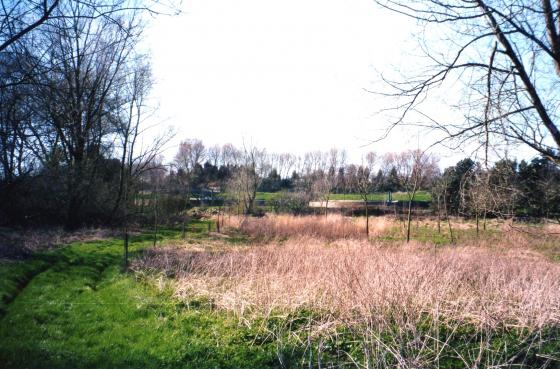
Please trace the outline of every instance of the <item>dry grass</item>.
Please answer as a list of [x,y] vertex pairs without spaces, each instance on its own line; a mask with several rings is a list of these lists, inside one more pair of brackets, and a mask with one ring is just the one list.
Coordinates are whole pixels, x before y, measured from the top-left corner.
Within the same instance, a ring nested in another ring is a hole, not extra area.
[[450,247],[436,252],[431,248],[415,244],[392,248],[357,240],[340,240],[327,245],[313,238],[292,239],[281,245],[274,243],[231,251],[215,252],[200,252],[182,248],[167,248],[151,250],[141,262],[141,267],[162,271],[179,277],[177,296],[203,295],[211,298],[218,307],[234,311],[241,317],[255,313],[267,315],[272,311],[289,312],[304,308],[325,312],[345,320],[375,319],[380,324],[396,318],[400,321],[418,319],[426,315],[459,321],[466,321],[477,326],[494,327],[499,326],[538,327],[560,323],[560,265],[550,262],[534,252],[516,248]]
[[[224,218],[224,226],[237,229],[246,234],[256,237],[268,239],[280,237],[300,237],[305,236],[332,240],[344,238],[347,239],[360,239],[366,237],[365,220],[363,217],[357,218],[346,217],[336,214],[330,214],[328,217],[320,216],[267,215],[261,218],[232,216]],[[370,217],[370,227],[369,232],[370,236],[379,235],[395,224],[393,219],[385,217]]]
[[[235,229],[247,235],[261,239],[267,239],[297,237],[311,237],[329,240],[346,239],[366,239],[366,222],[365,217],[350,217],[333,214],[317,216],[274,215],[268,214],[262,218],[251,217],[231,216],[223,218],[223,223],[226,228]],[[370,216],[369,221],[369,237],[373,238],[391,233],[396,231],[404,234],[406,226],[404,219],[399,219],[392,216]],[[475,223],[458,217],[452,217],[451,224],[454,232],[473,231],[476,227]],[[419,219],[414,219],[411,225],[413,232],[420,227],[436,231],[438,227],[437,219],[426,217]],[[493,230],[504,231],[505,226],[507,231],[511,231],[511,223],[507,221],[494,219],[487,219],[487,230]],[[444,233],[448,232],[447,224],[442,219],[440,227]],[[480,228],[481,234],[483,233],[481,221]],[[545,227],[552,229],[553,225]]]
[[552,235],[560,236],[560,224],[556,223],[548,223],[550,224],[545,224],[544,228],[544,232],[549,234]]
[[27,257],[35,252],[52,249],[73,242],[82,242],[99,240],[113,237],[120,236],[120,233],[106,228],[85,228],[70,232],[64,230],[60,228],[52,228],[48,229],[19,230],[5,229],[0,229],[0,258],[15,259]]
[[[508,367],[515,362],[522,362],[531,348],[549,341],[546,330],[560,325],[560,265],[535,250],[540,240],[525,232],[514,232],[509,224],[495,224],[494,228],[505,227],[496,238],[463,240],[461,245],[441,247],[413,242],[409,245],[368,241],[364,236],[363,218],[356,221],[334,216],[315,217],[268,216],[263,218],[231,218],[226,226],[235,227],[254,237],[251,246],[195,247],[188,245],[151,249],[133,266],[136,270],[174,276],[176,296],[187,301],[197,296],[210,300],[213,306],[232,312],[249,324],[279,316],[284,323],[277,329],[265,324],[268,333],[282,343],[283,337],[296,335],[292,318],[304,310],[315,313],[300,329],[319,343],[313,349],[309,339],[300,341],[308,352],[316,350],[319,358],[323,341],[336,342],[338,328],[343,327],[352,333],[363,351],[361,355],[342,353],[351,360],[351,367],[406,368],[439,367],[439,359],[452,355],[466,367]],[[371,218],[372,233],[383,234],[399,224],[388,218]],[[505,331],[516,331],[521,346],[496,346],[493,340]],[[453,345],[475,342],[467,351],[459,353]],[[427,220],[422,226],[435,229],[435,222]]]

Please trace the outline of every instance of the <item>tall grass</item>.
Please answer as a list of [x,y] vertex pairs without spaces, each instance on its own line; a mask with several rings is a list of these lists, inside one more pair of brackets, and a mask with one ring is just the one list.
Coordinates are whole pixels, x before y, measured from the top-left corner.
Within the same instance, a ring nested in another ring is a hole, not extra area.
[[272,243],[240,250],[216,252],[200,252],[182,248],[164,248],[150,250],[141,262],[143,267],[161,271],[179,277],[178,296],[201,294],[211,297],[218,306],[235,312],[241,316],[253,313],[266,314],[272,311],[294,311],[305,307],[329,313],[345,319],[362,318],[378,320],[380,324],[391,319],[401,320],[428,316],[463,321],[481,327],[511,326],[533,328],[560,322],[560,266],[533,252],[518,248],[449,247],[436,251],[432,248],[416,244],[398,247],[387,247],[358,240],[340,240],[328,245],[313,238],[298,238],[280,244]]
[[[227,227],[238,229],[242,232],[255,237],[269,239],[280,237],[298,237],[305,236],[331,240],[344,238],[351,239],[360,239],[366,237],[365,218],[356,218],[346,217],[336,214],[331,214],[327,216],[308,216],[274,215],[268,215],[260,218],[232,216],[230,217],[224,217],[224,225]],[[393,225],[393,220],[383,217],[378,217],[370,223],[369,236],[378,235]]]
[[[232,218],[228,225],[235,226],[252,235],[266,238],[262,243],[246,247],[224,248],[219,251],[199,251],[183,247],[150,249],[134,266],[137,270],[148,270],[176,277],[176,297],[188,300],[196,296],[211,300],[213,306],[230,311],[246,322],[268,321],[265,325],[273,337],[292,336],[297,325],[314,339],[317,361],[326,346],[333,347],[341,330],[351,335],[360,350],[342,349],[351,366],[371,368],[399,367],[404,368],[447,367],[530,367],[558,362],[558,328],[560,324],[560,266],[534,250],[528,237],[522,233],[505,233],[501,239],[480,240],[444,247],[412,242],[408,245],[367,241],[364,237],[362,225],[341,218],[268,216],[260,219]],[[306,324],[293,323],[303,311],[312,312]],[[393,226],[390,220],[381,218],[378,233]],[[270,321],[278,321],[278,316],[283,323],[271,329]],[[552,354],[540,352],[551,345],[555,347]],[[309,339],[301,345],[310,345]]]

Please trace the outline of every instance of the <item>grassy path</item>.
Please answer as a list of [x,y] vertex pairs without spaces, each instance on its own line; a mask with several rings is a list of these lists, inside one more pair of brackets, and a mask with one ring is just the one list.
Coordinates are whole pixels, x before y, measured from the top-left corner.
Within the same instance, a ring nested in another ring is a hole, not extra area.
[[[118,239],[74,244],[55,251],[38,255],[32,260],[0,263],[0,293],[2,300],[0,320],[0,367],[9,368],[263,368],[276,366],[276,349],[273,343],[254,345],[255,333],[238,325],[238,321],[222,313],[213,312],[205,308],[190,308],[169,297],[170,291],[156,289],[153,285],[121,271],[121,243]],[[134,237],[131,248],[133,255],[150,244],[146,237]]]

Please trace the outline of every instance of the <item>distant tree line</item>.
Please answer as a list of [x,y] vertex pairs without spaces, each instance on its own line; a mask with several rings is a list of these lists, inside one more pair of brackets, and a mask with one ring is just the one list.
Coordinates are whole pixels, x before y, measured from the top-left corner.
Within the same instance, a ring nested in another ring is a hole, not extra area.
[[288,153],[268,153],[263,149],[252,147],[239,148],[232,145],[206,147],[202,141],[194,139],[182,141],[168,174],[168,189],[190,196],[213,193],[229,194],[230,198],[240,204],[244,212],[252,212],[256,192],[283,192],[287,206],[296,212],[306,206],[310,200],[320,200],[327,204],[332,194],[361,194],[367,203],[369,194],[376,192],[403,192],[409,194],[411,201],[419,190],[431,192],[434,211],[447,214],[482,218],[522,216],[555,218],[560,213],[560,170],[555,163],[541,156],[530,161],[501,160],[487,167],[470,159],[461,160],[456,165],[441,171],[436,157],[415,150],[379,155],[373,152],[367,153],[359,164],[348,163],[346,151],[335,149],[309,152],[299,156]]
[[[259,178],[257,190],[263,192],[293,191],[302,190],[312,191],[314,186],[318,188],[321,179],[329,182],[330,192],[339,194],[348,193],[358,193],[365,175],[370,185],[371,192],[404,191],[407,186],[403,183],[402,174],[404,157],[413,152],[391,153],[378,158],[374,152],[368,153],[361,164],[346,163],[346,151],[334,148],[326,152],[318,151],[309,152],[300,156],[289,153],[268,153],[265,149],[251,148],[238,148],[231,144],[206,147],[202,141],[195,139],[187,139],[180,144],[169,173],[170,179],[196,190],[203,187],[226,192],[230,181],[240,169],[247,164],[247,157],[253,155],[252,165],[259,166]],[[438,174],[437,162],[431,164],[430,180],[422,188],[427,190],[429,182]]]
[[311,200],[322,200],[327,204],[332,194],[362,194],[368,197],[372,192],[389,191],[409,191],[415,180],[414,193],[420,190],[429,190],[439,173],[437,161],[434,157],[413,150],[400,153],[391,153],[381,156],[371,152],[366,155],[360,164],[348,164],[345,150],[313,151],[299,156],[289,153],[269,153],[264,149],[251,146],[236,147],[232,144],[205,146],[202,141],[195,139],[188,139],[181,142],[172,162],[168,167],[163,178],[156,183],[145,182],[141,185],[144,191],[157,191],[179,199],[176,208],[189,207],[191,200],[236,203],[239,211],[247,214],[255,211],[254,205],[257,192],[281,192],[283,196],[276,196],[271,202],[276,209],[290,211],[297,213],[305,210]]

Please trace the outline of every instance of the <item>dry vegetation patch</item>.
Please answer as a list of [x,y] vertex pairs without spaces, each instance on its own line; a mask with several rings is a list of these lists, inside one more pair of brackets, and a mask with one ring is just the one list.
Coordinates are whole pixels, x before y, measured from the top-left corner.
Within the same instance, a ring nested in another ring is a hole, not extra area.
[[[200,298],[223,310],[232,312],[244,322],[261,327],[267,337],[274,337],[280,347],[292,340],[307,353],[315,351],[318,359],[327,345],[334,368],[349,358],[350,367],[409,368],[440,367],[511,367],[513,363],[528,367],[544,367],[559,360],[556,353],[560,311],[560,266],[543,247],[546,242],[556,251],[560,237],[549,234],[551,226],[513,225],[503,222],[487,222],[493,230],[477,237],[468,221],[462,221],[462,237],[454,245],[442,246],[419,242],[403,243],[395,236],[403,222],[386,217],[370,219],[370,239],[365,237],[364,218],[348,218],[334,215],[301,217],[268,215],[261,218],[225,217],[225,229],[250,236],[243,244],[233,245],[213,236],[211,245],[201,239],[199,244],[178,243],[171,247],[150,249],[132,266],[138,271],[172,276],[176,297],[189,303]],[[437,221],[424,219],[417,222],[417,228],[428,235],[437,231]]]
[[[246,234],[256,237],[270,239],[281,237],[300,237],[304,236],[320,238],[329,240],[344,239],[361,239],[366,237],[365,218],[358,218],[346,217],[336,214],[331,214],[327,216],[307,216],[273,215],[268,214],[262,218],[233,216],[224,218],[224,225],[230,228],[237,229]],[[379,235],[395,224],[394,219],[383,217],[377,217],[370,225],[369,236]]]
[[403,323],[420,320],[428,315],[436,319],[467,322],[480,327],[510,326],[535,328],[560,323],[560,265],[549,261],[537,253],[521,248],[459,246],[438,249],[418,244],[396,247],[359,240],[339,240],[329,243],[315,238],[306,237],[287,240],[283,243],[272,242],[263,245],[220,251],[202,252],[180,247],[152,249],[137,263],[136,268],[157,270],[178,277],[176,294],[180,297],[200,295],[210,298],[218,306],[235,312],[240,316],[267,315],[274,311],[292,312],[302,308],[325,312],[346,322],[374,322],[377,327],[396,321]]
[[67,244],[75,242],[84,242],[101,240],[111,237],[117,237],[121,235],[121,232],[105,228],[85,228],[74,231],[66,231],[60,228],[15,230],[5,228],[0,230],[0,258],[14,259],[23,258],[30,255],[35,252],[52,249]]

